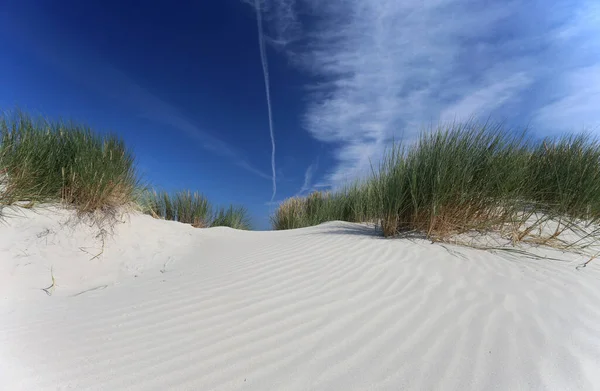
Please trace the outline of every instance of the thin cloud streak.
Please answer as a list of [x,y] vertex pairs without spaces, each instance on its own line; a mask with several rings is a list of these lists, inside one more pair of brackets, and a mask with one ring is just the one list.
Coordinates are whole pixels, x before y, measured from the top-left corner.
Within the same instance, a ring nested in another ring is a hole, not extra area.
[[313,178],[314,173],[318,167],[318,159],[316,162],[309,165],[306,170],[304,176],[304,181],[302,186],[296,194],[295,196],[299,196],[304,194],[309,191],[313,188],[312,184]]
[[520,90],[526,87],[531,83],[531,79],[522,72],[502,80],[492,82],[492,84],[484,86],[480,89],[472,92],[454,104],[444,109],[440,115],[440,122],[451,122],[455,120],[461,121],[465,121],[482,113],[489,113],[501,106],[510,99],[515,97]]
[[275,156],[276,149],[272,116],[272,109],[270,93],[269,72],[263,31],[262,12],[260,2],[260,0],[255,0],[254,5],[256,13],[258,36],[260,56],[263,72],[263,76],[265,87],[266,99],[268,114],[268,123],[270,135],[272,151],[271,156],[272,180],[272,194],[271,201],[273,201],[276,195],[277,189],[276,167]]
[[552,124],[552,129],[571,129],[576,131],[597,128],[600,124],[599,112],[600,92],[600,64],[589,67],[582,67],[570,72],[565,76],[563,89],[570,92],[539,110],[537,120],[543,123]]
[[[335,186],[369,173],[371,164],[376,164],[391,140],[414,140],[424,124],[447,120],[477,117],[510,118],[522,125],[531,122],[535,129],[574,130],[580,120],[592,125],[600,120],[598,92],[592,85],[600,59],[600,14],[594,0],[559,0],[552,3],[509,1],[476,2],[465,0],[404,1],[390,0],[264,0],[265,20],[281,24],[290,19],[296,25],[305,15],[302,34],[298,28],[274,30],[274,42],[291,42],[285,49],[293,63],[312,74],[319,81],[306,86],[311,98],[304,115],[304,127],[314,138],[331,146],[336,163],[321,181]],[[290,17],[289,10],[304,10]],[[586,105],[582,104],[586,96],[590,99]]]

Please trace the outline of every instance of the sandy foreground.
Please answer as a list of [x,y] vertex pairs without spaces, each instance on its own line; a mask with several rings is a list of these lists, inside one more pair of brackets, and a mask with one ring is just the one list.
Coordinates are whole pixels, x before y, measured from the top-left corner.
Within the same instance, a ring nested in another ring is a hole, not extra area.
[[200,229],[135,214],[125,217],[112,234],[104,235],[104,253],[98,229],[74,223],[70,212],[53,208],[35,210],[13,209],[0,225],[0,390],[483,390],[600,390],[600,260],[576,271],[576,266],[588,260],[580,255],[538,249],[559,260],[539,260],[507,252],[499,253],[438,244],[421,239],[382,239],[371,228],[362,225],[334,222],[311,228],[277,232],[243,232],[225,228]]

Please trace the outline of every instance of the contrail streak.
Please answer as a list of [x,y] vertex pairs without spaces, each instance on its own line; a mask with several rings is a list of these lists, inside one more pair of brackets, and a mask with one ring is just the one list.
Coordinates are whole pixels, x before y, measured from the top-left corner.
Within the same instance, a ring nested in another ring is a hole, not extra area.
[[273,127],[271,103],[270,94],[269,79],[268,66],[263,36],[262,21],[262,17],[260,7],[260,0],[254,0],[257,17],[258,34],[260,53],[263,71],[266,95],[268,114],[269,127],[272,149],[271,159],[272,175],[272,181],[273,191],[271,201],[274,199],[277,191],[276,184],[275,146],[274,128]]

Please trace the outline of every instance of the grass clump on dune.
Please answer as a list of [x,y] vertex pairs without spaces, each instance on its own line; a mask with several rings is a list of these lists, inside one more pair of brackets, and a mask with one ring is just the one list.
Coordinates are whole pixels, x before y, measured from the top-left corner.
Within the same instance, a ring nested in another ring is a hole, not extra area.
[[192,225],[196,227],[209,227],[211,218],[211,207],[207,199],[203,195],[196,192],[182,191],[173,193],[152,191],[147,193],[143,198],[142,204],[143,206],[143,212],[157,218],[168,220],[173,220]]
[[210,226],[213,227],[223,226],[241,230],[251,230],[251,222],[247,211],[245,207],[237,206],[231,206],[227,208],[221,207],[216,210],[213,216]]
[[298,228],[333,220],[356,222],[377,221],[386,237],[403,232],[414,231],[424,233],[428,238],[444,240],[461,233],[499,231],[516,240],[523,240],[550,220],[558,221],[555,232],[548,235],[546,240],[575,227],[582,218],[589,224],[600,221],[600,147],[597,140],[585,135],[553,139],[533,140],[525,132],[514,134],[497,125],[468,123],[449,125],[421,135],[417,143],[409,147],[396,145],[386,152],[378,171],[365,181],[326,196],[312,194],[307,197],[285,200],[272,218],[274,229]]
[[305,197],[293,197],[286,200],[282,203],[271,218],[273,228],[277,230],[298,228],[316,225],[329,221],[339,220],[353,222],[362,222],[373,221],[372,217],[377,213],[372,209],[376,206],[372,202],[376,193],[372,182],[357,182],[335,193],[316,191]]
[[118,137],[111,135],[98,135],[88,128],[78,124],[35,119],[25,113],[19,111],[0,116],[0,206],[23,202],[29,204],[60,201],[75,208],[80,212],[111,212],[122,206],[137,203],[143,212],[159,218],[191,224],[196,227],[227,226],[239,229],[250,229],[250,220],[244,207],[214,208],[202,194],[183,191],[173,193],[149,191],[140,187],[132,153]]
[[528,159],[527,142],[523,136],[512,136],[497,126],[491,127],[468,124],[439,129],[431,133],[422,135],[416,145],[409,149],[394,147],[385,157],[379,171],[374,178],[378,195],[373,202],[377,203],[384,234],[390,236],[403,231],[415,230],[426,233],[429,237],[473,230],[487,229],[501,223],[514,214],[521,191],[526,184],[526,176],[523,170]]
[[214,208],[205,196],[196,192],[192,193],[186,190],[171,193],[162,191],[158,192],[154,191],[148,192],[142,197],[142,211],[157,218],[176,221],[189,224],[195,227],[200,228],[224,226],[242,230],[247,230],[251,229],[251,225],[247,210],[243,207],[231,206],[227,208],[222,207],[218,208]]
[[94,133],[87,127],[71,123],[53,122],[42,119],[33,119],[28,115],[21,112],[10,114],[3,114],[0,120],[0,171],[2,183],[2,203],[9,204],[19,201],[36,202],[61,201],[76,208],[79,212],[106,211],[125,205],[133,201],[135,190],[138,184],[133,155],[125,146],[122,140],[112,135],[99,135]]
[[326,221],[335,220],[335,212],[333,209],[336,204],[332,199],[332,194],[317,191],[304,198],[298,197],[293,197],[284,201],[271,219],[275,229],[290,229],[316,225]]
[[596,221],[600,215],[600,145],[597,140],[588,135],[578,135],[576,136],[567,136],[556,140],[546,139],[541,142],[533,149],[531,161],[529,167],[530,198],[545,206],[547,212],[557,215]]

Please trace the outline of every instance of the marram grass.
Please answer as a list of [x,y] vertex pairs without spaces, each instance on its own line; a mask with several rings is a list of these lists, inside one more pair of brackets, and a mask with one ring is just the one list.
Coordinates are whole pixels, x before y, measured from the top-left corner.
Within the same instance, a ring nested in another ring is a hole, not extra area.
[[450,124],[422,134],[416,143],[410,146],[395,145],[387,151],[379,167],[364,181],[332,193],[313,193],[306,197],[296,197],[284,201],[272,217],[273,229],[286,229],[310,226],[333,220],[356,222],[378,222],[386,237],[409,231],[420,232],[432,239],[445,240],[458,234],[473,231],[484,232],[497,231],[510,236],[516,240],[525,240],[551,220],[560,222],[561,229],[573,229],[581,219],[589,225],[600,221],[600,146],[597,140],[588,135],[569,136],[536,140],[528,136],[526,132],[513,133],[499,125],[471,123],[464,124]]
[[138,184],[133,155],[121,139],[113,135],[99,135],[92,132],[89,128],[72,123],[47,121],[43,119],[34,119],[22,112],[3,114],[0,118],[0,164],[1,190],[0,201],[6,205],[19,201],[26,201],[30,203],[60,201],[73,206],[80,212],[107,211],[133,202],[135,190]]
[[235,206],[231,206],[227,208],[222,207],[218,208],[214,213],[213,218],[210,225],[212,227],[223,226],[241,230],[251,230],[251,222],[247,211],[245,207]]
[[183,191],[173,193],[149,191],[141,187],[134,163],[134,156],[121,139],[113,135],[101,135],[93,132],[90,128],[70,122],[53,122],[41,118],[35,119],[23,112],[4,113],[0,118],[0,207],[18,202],[22,205],[59,201],[76,208],[79,212],[114,211],[120,207],[137,203],[144,212],[158,218],[183,222],[198,227],[225,226],[240,229],[251,229],[247,210],[242,207],[214,208],[202,194]]
[[244,207],[230,206],[228,208],[222,207],[213,207],[206,197],[199,193],[185,190],[170,193],[162,191],[161,192],[151,191],[146,192],[141,198],[142,211],[156,218],[176,221],[189,224],[195,227],[200,228],[224,226],[242,230],[251,230],[251,222],[247,211]]

